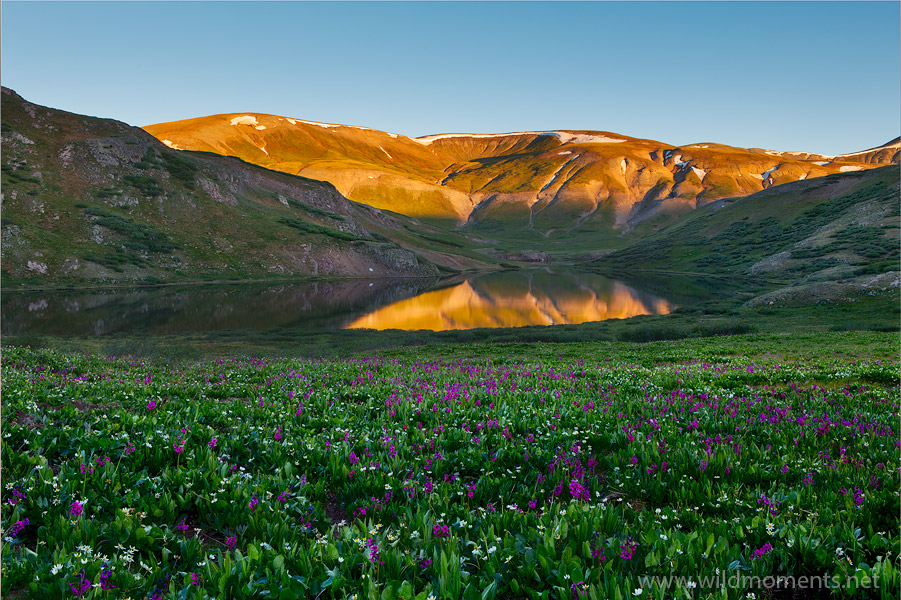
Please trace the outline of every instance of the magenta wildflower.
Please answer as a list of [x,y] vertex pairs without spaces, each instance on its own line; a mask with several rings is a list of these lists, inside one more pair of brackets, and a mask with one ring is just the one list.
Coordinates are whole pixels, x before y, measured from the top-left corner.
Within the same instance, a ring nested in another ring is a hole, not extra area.
[[202,581],[200,577],[197,573],[193,572],[191,574],[190,572],[191,580],[190,584],[196,586],[200,586]]
[[251,499],[249,503],[249,509],[252,513],[255,509],[259,502],[258,498],[256,494],[254,494]]
[[157,405],[157,404],[155,400],[151,400],[147,405],[147,409],[148,411],[152,411],[156,409]]
[[212,449],[213,447],[214,449],[217,443],[217,438],[215,437],[213,437],[208,444],[208,448]]
[[236,536],[232,536],[227,538],[225,544],[230,550],[235,548],[237,542],[237,538]]
[[369,561],[373,563],[383,564],[384,561],[379,558],[380,554],[380,550],[376,541],[372,537],[365,542],[366,552],[366,556]]
[[755,560],[764,556],[774,548],[770,543],[766,543],[758,549],[753,552],[752,560]]
[[18,534],[28,526],[30,521],[26,517],[25,519],[17,521],[11,526],[7,532],[7,536],[14,538],[18,536]]
[[102,590],[106,591],[111,590],[115,588],[110,581],[113,575],[112,570],[108,568],[108,563],[104,563],[102,569],[101,573],[99,577],[99,583]]
[[581,582],[571,584],[571,591],[573,596],[577,598],[582,596],[588,593],[589,586],[583,581],[579,581]]
[[779,501],[768,498],[765,494],[762,493],[758,502],[768,508],[770,513],[774,515],[778,513],[778,509],[781,502]]
[[606,560],[606,551],[604,547],[600,545],[597,539],[602,533],[598,531],[594,531],[590,545],[591,554],[598,562],[602,562]]
[[9,498],[9,502],[13,505],[17,505],[18,503],[26,498],[26,494],[19,488],[21,487],[17,485],[10,491],[15,498]]
[[447,538],[450,534],[449,527],[446,525],[438,526],[440,525],[433,525],[433,535],[439,538]]
[[70,516],[77,517],[83,514],[84,509],[82,503],[76,500],[71,503],[70,508]]
[[85,571],[84,568],[80,574],[81,579],[77,585],[69,582],[69,586],[71,591],[74,596],[78,597],[92,589],[92,582],[86,578]]
[[628,537],[626,541],[622,544],[620,548],[621,552],[620,553],[621,559],[626,560],[632,559],[634,555],[638,545],[631,537]]

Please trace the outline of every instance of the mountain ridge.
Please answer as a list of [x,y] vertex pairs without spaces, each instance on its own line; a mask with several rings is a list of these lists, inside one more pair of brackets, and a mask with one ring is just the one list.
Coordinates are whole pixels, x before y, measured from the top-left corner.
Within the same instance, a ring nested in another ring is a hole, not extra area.
[[330,181],[348,198],[373,206],[494,237],[546,239],[556,233],[581,234],[612,244],[618,235],[643,226],[655,229],[712,200],[749,194],[780,183],[898,162],[900,142],[896,139],[871,149],[833,156],[807,152],[785,152],[704,142],[678,146],[604,131],[558,130],[489,134],[443,133],[414,138],[364,127],[322,123],[259,113],[229,113],[147,126],[143,128],[173,147],[235,155],[268,168]]

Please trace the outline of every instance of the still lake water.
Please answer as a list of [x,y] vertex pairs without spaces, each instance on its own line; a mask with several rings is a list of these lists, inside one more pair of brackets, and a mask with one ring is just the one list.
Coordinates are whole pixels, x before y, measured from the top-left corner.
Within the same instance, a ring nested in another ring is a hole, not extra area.
[[439,279],[352,280],[298,283],[176,286],[119,290],[91,290],[56,292],[3,292],[0,326],[3,335],[48,335],[77,336],[127,333],[170,334],[227,330],[324,329],[348,328],[437,330],[567,324],[672,312],[674,307],[708,297],[707,285],[676,279],[615,279],[595,273],[557,271],[549,269],[532,269]]

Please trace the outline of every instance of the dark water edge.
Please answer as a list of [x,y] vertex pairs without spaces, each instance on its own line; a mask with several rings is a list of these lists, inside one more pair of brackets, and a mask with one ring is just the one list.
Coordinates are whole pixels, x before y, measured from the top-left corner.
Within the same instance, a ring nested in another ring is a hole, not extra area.
[[97,336],[128,333],[168,334],[236,329],[263,330],[285,328],[340,329],[356,316],[383,305],[419,294],[440,285],[440,279],[403,278],[405,279],[320,281],[306,283],[203,285],[115,290],[111,289],[56,292],[4,293],[0,306],[0,331],[4,335],[20,335]]
[[4,292],[0,301],[0,331],[5,336],[43,335],[56,336],[100,336],[130,334],[158,335],[239,330],[255,331],[296,330],[335,330],[352,327],[438,330],[568,324],[671,312],[676,307],[698,303],[724,292],[722,283],[695,278],[618,274],[616,278],[590,272],[563,271],[545,268],[440,278],[366,279],[281,283],[216,284],[144,288],[17,292]]

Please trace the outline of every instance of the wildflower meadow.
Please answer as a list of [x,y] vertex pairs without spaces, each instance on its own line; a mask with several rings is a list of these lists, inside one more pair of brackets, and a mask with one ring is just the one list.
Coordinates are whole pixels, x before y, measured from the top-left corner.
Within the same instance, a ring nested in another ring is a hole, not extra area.
[[[840,587],[839,597],[896,598],[901,590],[899,567],[899,363],[810,360],[785,364],[773,360],[632,364],[596,356],[583,361],[361,359],[331,360],[213,360],[179,363],[9,348],[3,352],[2,527],[3,598],[79,599],[219,599],[235,598],[480,599],[764,598],[780,592],[780,578],[827,574]],[[710,585],[711,578],[734,574],[775,579],[774,587]],[[681,583],[667,588],[658,577],[675,575]]]

